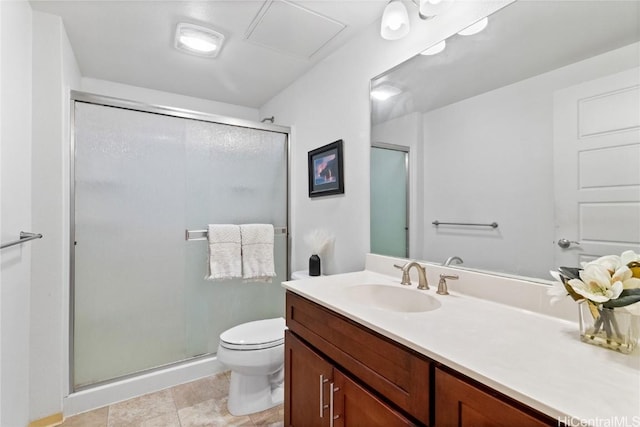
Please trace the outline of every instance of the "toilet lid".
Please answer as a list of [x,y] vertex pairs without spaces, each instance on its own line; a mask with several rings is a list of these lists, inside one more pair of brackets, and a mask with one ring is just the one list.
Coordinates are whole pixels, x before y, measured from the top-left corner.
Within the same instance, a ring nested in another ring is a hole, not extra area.
[[275,318],[249,322],[239,325],[229,329],[220,335],[220,345],[228,349],[247,350],[252,350],[268,348],[280,345],[284,343],[284,331],[286,328],[284,318]]

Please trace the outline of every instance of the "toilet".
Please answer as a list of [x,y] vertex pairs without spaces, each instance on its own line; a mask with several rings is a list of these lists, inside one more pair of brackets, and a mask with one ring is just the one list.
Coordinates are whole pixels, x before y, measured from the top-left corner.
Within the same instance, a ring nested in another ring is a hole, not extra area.
[[276,318],[249,322],[238,325],[227,330],[220,335],[217,357],[220,362],[231,370],[231,376],[228,403],[228,411],[235,416],[244,415],[262,411],[281,404],[284,399],[284,332],[286,328],[284,318]]

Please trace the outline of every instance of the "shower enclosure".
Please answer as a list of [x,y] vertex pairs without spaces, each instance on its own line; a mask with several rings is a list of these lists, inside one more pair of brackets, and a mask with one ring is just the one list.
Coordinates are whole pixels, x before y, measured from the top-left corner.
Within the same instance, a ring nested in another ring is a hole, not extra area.
[[[219,333],[245,321],[284,316],[284,293],[279,283],[288,277],[288,128],[254,123],[159,107],[154,107],[73,92],[73,146],[71,228],[71,384],[74,391],[161,367],[216,354]],[[270,283],[235,280],[215,282],[205,280],[207,256],[207,240],[185,240],[185,230],[205,230],[208,223],[271,223],[281,232],[275,234],[275,257],[277,277]]]

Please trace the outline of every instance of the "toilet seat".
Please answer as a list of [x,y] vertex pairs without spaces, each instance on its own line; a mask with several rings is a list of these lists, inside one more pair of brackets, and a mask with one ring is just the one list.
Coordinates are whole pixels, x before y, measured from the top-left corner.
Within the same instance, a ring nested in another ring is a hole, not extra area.
[[229,329],[220,335],[220,346],[233,350],[257,350],[271,348],[284,344],[284,331],[286,328],[284,318],[275,318],[249,322],[239,325]]

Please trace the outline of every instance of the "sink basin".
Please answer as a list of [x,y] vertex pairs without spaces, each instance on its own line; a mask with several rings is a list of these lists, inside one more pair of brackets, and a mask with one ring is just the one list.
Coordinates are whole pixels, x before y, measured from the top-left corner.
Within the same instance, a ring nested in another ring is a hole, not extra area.
[[365,284],[348,287],[346,291],[347,296],[353,299],[356,303],[383,310],[398,312],[425,312],[435,310],[441,306],[440,302],[430,295],[415,290],[393,286],[376,284]]

